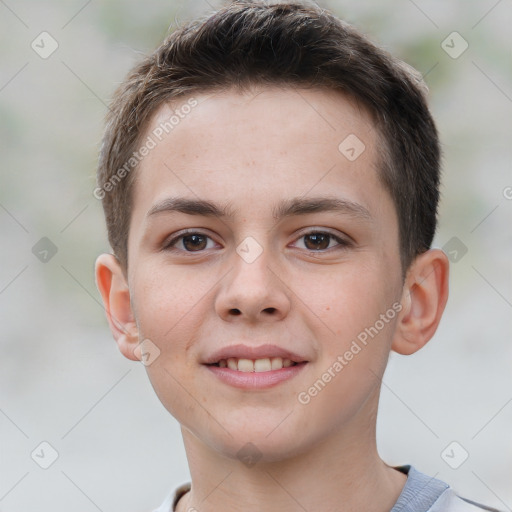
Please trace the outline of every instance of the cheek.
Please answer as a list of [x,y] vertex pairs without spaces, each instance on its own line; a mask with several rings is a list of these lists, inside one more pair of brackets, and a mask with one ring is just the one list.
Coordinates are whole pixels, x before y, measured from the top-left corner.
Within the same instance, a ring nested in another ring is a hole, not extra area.
[[201,279],[189,271],[177,267],[157,268],[152,266],[146,269],[140,267],[137,278],[133,284],[132,300],[139,327],[140,335],[148,338],[157,340],[162,344],[161,349],[166,351],[171,349],[175,352],[182,348],[193,333],[193,325],[200,325],[200,320],[208,299],[207,295],[213,284],[215,276],[203,274]]
[[189,349],[193,347],[199,327],[204,319],[207,300],[206,294],[211,287],[207,282],[193,280],[183,272],[168,272],[164,274],[160,269],[160,273],[147,271],[145,279],[135,283],[133,303],[139,329],[139,340],[150,340],[157,347],[153,349],[157,355],[146,368],[151,383],[160,399],[171,412],[176,406],[175,401],[183,395],[180,385],[185,383],[195,371],[196,360],[190,356]]
[[316,402],[318,406],[317,414],[323,414],[322,407],[329,403],[344,404],[339,410],[342,415],[355,408],[372,390],[384,373],[388,358],[397,316],[396,308],[400,287],[400,278],[385,270],[385,266],[376,262],[372,265],[360,266],[356,269],[346,269],[325,280],[317,281],[318,313],[324,335],[320,337],[320,358],[309,383],[310,389],[304,389],[304,401]]
[[208,294],[218,277],[210,271],[200,276],[193,275],[190,269],[166,267],[161,265],[157,268],[139,263],[137,273],[132,282],[132,301],[139,330],[139,340],[150,340],[157,347],[153,349],[157,355],[146,368],[151,383],[160,400],[171,413],[188,408],[191,404],[184,389],[191,387],[187,384],[193,377],[197,364],[195,357],[191,357],[190,348],[194,347],[202,325],[211,306]]
[[376,261],[363,265],[340,267],[337,272],[322,276],[313,276],[301,275],[301,281],[306,288],[315,291],[303,300],[305,305],[313,309],[325,328],[325,332],[331,334],[326,339],[329,347],[341,348],[338,346],[351,339],[355,339],[359,333],[372,326],[378,321],[381,315],[386,313],[400,296],[400,283],[397,272],[395,277]]
[[391,287],[387,288],[383,287],[378,274],[367,268],[355,274],[347,274],[325,284],[325,289],[331,292],[327,294],[322,294],[323,299],[319,308],[324,334],[316,339],[321,342],[319,358],[302,389],[298,391],[296,399],[304,410],[302,428],[306,431],[312,429],[327,428],[349,422],[372,396],[377,401],[379,385],[386,366],[397,315],[396,311],[393,307],[395,296]]

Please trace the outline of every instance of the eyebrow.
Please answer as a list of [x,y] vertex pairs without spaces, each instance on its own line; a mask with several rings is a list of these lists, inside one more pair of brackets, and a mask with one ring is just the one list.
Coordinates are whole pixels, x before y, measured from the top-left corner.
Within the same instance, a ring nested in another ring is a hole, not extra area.
[[[297,197],[282,201],[273,207],[272,211],[274,220],[280,220],[286,217],[322,212],[331,212],[338,213],[367,221],[373,220],[369,210],[359,203],[339,198],[319,197],[306,198],[302,197]],[[151,207],[147,214],[147,218],[162,213],[171,213],[176,212],[191,215],[232,219],[236,213],[228,203],[220,205],[208,200],[194,199],[179,197],[170,197],[162,200]]]

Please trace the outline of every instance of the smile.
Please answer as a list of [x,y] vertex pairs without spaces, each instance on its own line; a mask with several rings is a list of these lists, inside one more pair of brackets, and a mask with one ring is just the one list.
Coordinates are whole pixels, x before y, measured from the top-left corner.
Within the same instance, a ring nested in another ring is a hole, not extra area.
[[272,388],[293,378],[303,371],[308,364],[306,361],[298,362],[294,362],[289,359],[277,358],[266,358],[253,360],[247,359],[240,359],[230,358],[221,360],[217,363],[208,364],[204,366],[212,375],[228,386],[248,390],[261,390]]
[[266,358],[256,359],[255,360],[243,358],[234,358],[222,359],[212,365],[221,368],[229,368],[229,369],[241,372],[267,372],[293,366],[298,364],[287,358],[275,357],[270,357]]

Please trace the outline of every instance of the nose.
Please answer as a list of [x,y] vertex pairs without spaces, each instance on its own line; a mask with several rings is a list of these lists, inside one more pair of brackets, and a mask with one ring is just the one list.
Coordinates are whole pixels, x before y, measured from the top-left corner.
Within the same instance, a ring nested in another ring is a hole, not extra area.
[[243,253],[233,252],[232,269],[221,282],[221,287],[215,301],[215,308],[218,315],[223,319],[230,322],[244,320],[254,323],[268,321],[275,321],[284,319],[289,313],[291,305],[290,297],[291,293],[285,282],[286,278],[279,270],[279,266],[271,259],[269,251],[264,250],[254,261],[243,257]]

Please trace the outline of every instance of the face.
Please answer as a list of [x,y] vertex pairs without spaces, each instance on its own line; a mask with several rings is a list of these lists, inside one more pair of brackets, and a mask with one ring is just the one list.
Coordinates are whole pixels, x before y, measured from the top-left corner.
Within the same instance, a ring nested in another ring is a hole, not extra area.
[[193,101],[162,107],[153,118],[145,136],[157,133],[177,109],[183,114],[170,131],[152,148],[137,170],[128,247],[128,282],[133,313],[152,362],[146,366],[150,381],[164,406],[198,442],[231,458],[250,441],[268,461],[301,454],[332,433],[360,429],[376,411],[379,383],[387,361],[402,290],[397,216],[391,199],[378,177],[378,136],[369,115],[336,91],[261,88],[244,94],[233,91],[195,96]]

